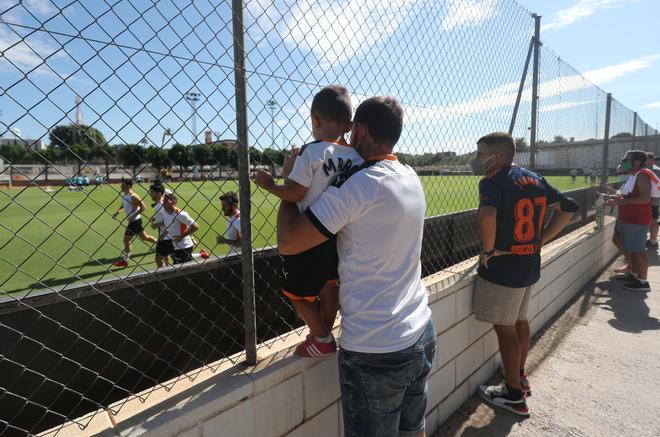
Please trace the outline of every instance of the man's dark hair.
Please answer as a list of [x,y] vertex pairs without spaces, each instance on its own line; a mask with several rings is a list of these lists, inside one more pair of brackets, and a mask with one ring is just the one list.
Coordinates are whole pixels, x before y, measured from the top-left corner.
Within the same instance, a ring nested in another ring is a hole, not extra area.
[[628,156],[633,164],[635,163],[633,162],[639,162],[639,168],[644,167],[646,161],[648,157],[647,152],[639,150],[630,150],[626,152],[624,156]]
[[477,144],[481,143],[485,143],[490,151],[497,153],[512,159],[515,154],[515,142],[512,136],[505,132],[494,132],[480,138],[477,142]]
[[132,187],[133,185],[133,180],[129,178],[122,178],[121,181],[121,183],[126,184],[128,187]]
[[351,121],[352,112],[352,108],[350,96],[347,88],[339,85],[331,85],[325,87],[314,96],[311,107],[311,112],[323,118],[326,118],[338,123],[345,123]]
[[399,141],[403,126],[403,109],[394,97],[388,96],[376,96],[368,99],[362,102],[355,111],[354,123],[360,123],[366,126],[371,136],[376,143],[384,143],[392,147]]
[[219,198],[222,201],[226,200],[227,201],[231,204],[236,205],[238,205],[239,202],[238,195],[234,192],[232,190],[221,195]]

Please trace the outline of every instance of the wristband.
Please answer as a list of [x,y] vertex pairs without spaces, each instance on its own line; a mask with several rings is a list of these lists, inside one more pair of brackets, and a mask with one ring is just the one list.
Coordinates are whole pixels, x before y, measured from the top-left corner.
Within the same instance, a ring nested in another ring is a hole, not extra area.
[[482,252],[485,256],[489,257],[493,255],[494,255],[495,251],[495,249],[491,249],[493,250],[487,251],[482,250]]

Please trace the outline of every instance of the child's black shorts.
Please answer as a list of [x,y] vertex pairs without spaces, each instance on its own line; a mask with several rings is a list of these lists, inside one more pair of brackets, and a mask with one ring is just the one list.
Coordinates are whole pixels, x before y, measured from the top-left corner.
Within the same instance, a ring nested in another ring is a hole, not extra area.
[[302,253],[294,255],[283,255],[283,260],[281,273],[282,287],[283,294],[292,300],[305,300],[311,302],[315,302],[319,293],[326,283],[331,282],[337,283],[338,275],[337,269],[338,261],[335,236],[325,242]]

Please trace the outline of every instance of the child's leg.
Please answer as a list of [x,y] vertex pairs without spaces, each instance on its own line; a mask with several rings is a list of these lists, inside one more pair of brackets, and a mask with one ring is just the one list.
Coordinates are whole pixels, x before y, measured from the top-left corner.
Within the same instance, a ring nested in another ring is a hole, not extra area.
[[320,305],[320,311],[326,327],[328,330],[332,330],[335,322],[339,306],[338,294],[339,292],[339,286],[335,283],[327,283],[319,293],[321,302]]
[[292,298],[291,302],[294,308],[309,328],[311,334],[317,337],[324,337],[328,336],[330,332],[327,328],[325,322],[322,317],[319,305],[305,300],[293,300]]

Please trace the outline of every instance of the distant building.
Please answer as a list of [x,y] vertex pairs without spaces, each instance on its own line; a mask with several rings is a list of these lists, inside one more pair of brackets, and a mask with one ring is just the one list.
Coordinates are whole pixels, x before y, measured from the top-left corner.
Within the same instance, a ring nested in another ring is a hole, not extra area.
[[41,139],[33,139],[11,138],[0,138],[0,146],[3,145],[16,144],[35,151],[43,151],[46,149],[46,145],[42,141]]

